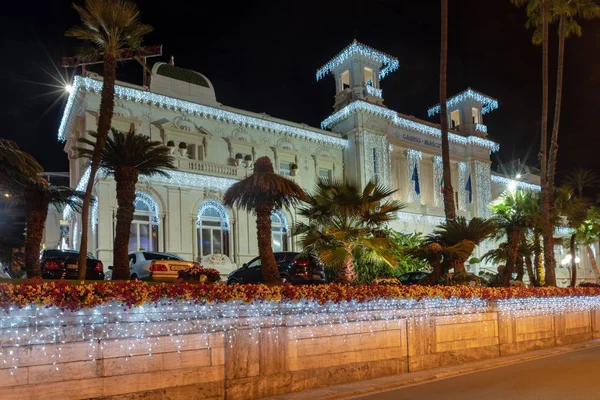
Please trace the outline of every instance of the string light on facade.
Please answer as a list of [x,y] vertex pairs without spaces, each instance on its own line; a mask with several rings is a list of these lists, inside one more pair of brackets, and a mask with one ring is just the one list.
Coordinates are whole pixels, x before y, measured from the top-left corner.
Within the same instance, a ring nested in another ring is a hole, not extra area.
[[443,187],[442,183],[443,179],[443,161],[441,156],[434,156],[433,159],[434,186],[434,203],[435,207],[443,207],[444,202],[443,195]]
[[459,183],[458,194],[458,210],[466,210],[466,195],[465,191],[467,176],[466,178],[467,170],[467,163],[460,161],[462,162],[458,162],[458,179]]
[[483,133],[487,133],[487,126],[483,124],[479,124],[479,123],[475,125],[475,130]]
[[[478,103],[482,106],[481,113],[485,114],[498,108],[498,101],[488,96],[484,95],[469,88],[468,89],[451,98],[447,100],[446,104],[448,109],[453,108],[458,106],[462,103],[467,100],[473,100]],[[428,109],[428,116],[430,117],[439,113],[440,111],[440,105],[438,104]]]
[[[357,112],[367,112],[389,120],[394,125],[434,137],[441,138],[441,133],[439,128],[429,125],[417,122],[400,116],[394,111],[361,100],[357,100],[325,119],[321,124],[321,129],[327,129],[337,124]],[[449,141],[463,145],[474,145],[485,148],[492,152],[499,151],[500,145],[489,140],[473,136],[469,137],[465,137],[454,133],[449,133]]]
[[160,223],[159,212],[159,208],[158,204],[154,198],[149,194],[145,192],[140,191],[136,191],[135,195],[134,206],[137,209],[146,209],[152,212],[151,219],[151,223],[159,225]]
[[491,181],[491,164],[483,161],[475,160],[473,164],[475,172],[475,182],[477,201],[477,215],[482,218],[489,218],[493,211],[488,207],[492,200]]
[[367,84],[366,86],[367,94],[375,97],[382,98],[382,89],[380,89],[376,88],[371,85]]
[[401,211],[397,213],[397,220],[413,224],[422,224],[432,226],[437,226],[442,224],[447,220],[443,217],[419,214]]
[[498,184],[505,185],[507,188],[509,185],[513,185],[518,189],[534,191],[541,191],[541,187],[538,185],[528,183],[518,180],[514,180],[501,176],[495,175],[491,175],[491,181]]
[[[348,140],[325,133],[317,132],[267,120],[195,103],[128,87],[115,85],[115,96],[122,99],[152,106],[176,110],[206,118],[211,118],[228,123],[271,132],[287,136],[300,138],[309,141],[345,148]],[[58,139],[62,141],[66,140],[66,132],[70,130],[73,116],[72,109],[75,102],[75,97],[79,91],[88,91],[100,93],[102,89],[102,82],[86,77],[75,76],[73,87],[73,91],[69,97],[58,133]]]
[[286,234],[290,232],[289,227],[289,223],[287,218],[285,214],[281,209],[273,210],[273,214],[281,221],[282,227],[282,232]]
[[202,227],[202,217],[207,210],[213,210],[218,213],[220,219],[221,227],[224,231],[229,231],[230,227],[229,216],[226,209],[220,202],[215,200],[210,199],[206,200],[199,206],[197,214],[197,227]]
[[389,181],[390,172],[389,151],[386,151],[387,145],[387,141],[386,136],[369,133],[368,131],[364,131],[364,141],[365,163],[366,176],[367,180],[372,180],[376,179],[381,183],[387,185]]
[[318,81],[330,73],[338,66],[344,63],[356,55],[360,55],[373,60],[383,65],[383,68],[379,72],[379,79],[382,79],[390,73],[397,70],[399,67],[399,62],[397,58],[393,57],[360,43],[355,40],[335,57],[319,69],[316,74],[316,80]]

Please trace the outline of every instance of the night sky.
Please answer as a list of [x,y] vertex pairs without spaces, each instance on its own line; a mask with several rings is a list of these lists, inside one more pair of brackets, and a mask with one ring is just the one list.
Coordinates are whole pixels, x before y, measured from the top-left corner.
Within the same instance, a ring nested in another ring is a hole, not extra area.
[[[427,108],[438,102],[440,1],[384,1],[354,2],[346,1],[246,2],[239,5],[229,1],[209,2],[139,0],[143,20],[155,28],[144,44],[163,44],[163,62],[174,54],[176,66],[196,70],[208,76],[215,88],[218,101],[226,105],[269,114],[275,117],[316,126],[332,112],[335,89],[333,77],[315,82],[315,71],[354,39],[399,58],[401,68],[382,81],[383,97],[388,108],[427,120]],[[514,7],[508,0],[451,0],[449,16],[449,49],[448,94],[452,95],[469,87],[499,99],[499,109],[483,117],[491,138],[501,144],[501,152],[492,156],[495,163],[521,158],[534,166],[537,162],[541,97],[541,49],[530,44],[531,33],[524,28],[525,11]],[[52,77],[74,73],[60,67],[60,56],[73,55],[78,45],[76,40],[64,38],[64,32],[79,20],[69,1],[38,1],[22,1],[12,9],[3,9],[1,20],[3,61],[0,68],[2,136],[13,140],[36,157],[48,171],[68,171],[67,157],[56,137],[66,95],[49,86],[56,83]],[[583,37],[567,40],[563,108],[560,137],[559,166],[563,171],[578,165],[599,169],[596,139],[600,89],[600,20],[583,22]],[[133,61],[120,65],[116,78],[141,84],[141,67]],[[554,27],[551,33],[551,95],[555,80],[556,34]]]

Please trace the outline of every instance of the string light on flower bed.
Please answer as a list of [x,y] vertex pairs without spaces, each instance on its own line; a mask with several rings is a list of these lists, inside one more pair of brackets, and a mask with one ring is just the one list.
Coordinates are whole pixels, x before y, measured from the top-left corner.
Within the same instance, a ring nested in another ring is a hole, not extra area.
[[404,326],[405,320],[422,321],[439,316],[453,317],[457,323],[472,321],[475,315],[497,309],[500,314],[517,318],[540,315],[561,315],[568,312],[584,312],[600,308],[600,288],[493,288],[376,286],[351,286],[337,285],[301,287],[270,287],[259,285],[234,286],[214,285],[151,285],[141,282],[113,282],[111,290],[97,289],[98,284],[74,285],[59,281],[19,286],[1,284],[1,293],[13,293],[13,299],[3,298],[4,313],[0,314],[0,361],[15,372],[20,365],[19,354],[38,345],[46,364],[54,364],[58,370],[63,349],[73,342],[89,342],[87,359],[94,360],[99,352],[126,359],[142,355],[152,356],[156,346],[182,351],[199,347],[199,341],[207,348],[211,347],[210,335],[225,338],[231,347],[236,335],[248,335],[258,343],[264,329],[287,327],[287,339],[311,338],[318,334],[342,335],[350,332],[368,335],[385,327]]

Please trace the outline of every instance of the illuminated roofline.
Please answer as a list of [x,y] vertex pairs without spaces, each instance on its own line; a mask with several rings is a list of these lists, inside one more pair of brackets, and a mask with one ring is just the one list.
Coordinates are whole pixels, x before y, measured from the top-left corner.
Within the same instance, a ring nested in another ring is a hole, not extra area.
[[[357,100],[330,116],[321,123],[322,130],[333,126],[350,115],[356,112],[363,111],[371,113],[390,120],[394,125],[435,137],[441,138],[441,132],[439,128],[405,118],[400,116],[397,112],[359,100]],[[485,148],[493,152],[499,151],[500,146],[498,143],[485,139],[474,136],[465,137],[457,134],[449,133],[449,141],[464,145],[474,145]]]
[[538,185],[528,183],[517,180],[513,180],[505,177],[491,174],[491,180],[492,182],[506,185],[508,187],[509,184],[514,184],[516,188],[526,190],[537,191],[541,191],[541,187]]
[[316,74],[316,80],[318,81],[330,73],[339,65],[343,63],[353,55],[358,54],[377,61],[383,64],[384,68],[380,69],[379,74],[379,80],[383,79],[385,76],[399,68],[399,62],[397,58],[381,52],[354,40],[354,41],[318,70]]
[[[181,110],[186,112],[216,119],[222,121],[242,125],[252,128],[261,129],[288,136],[301,138],[305,140],[345,148],[347,144],[346,139],[285,124],[266,120],[233,112],[153,93],[129,87],[115,85],[115,96],[140,103],[153,105],[170,109]],[[58,132],[58,141],[66,141],[65,133],[70,130],[73,122],[73,109],[76,102],[76,97],[80,91],[92,91],[100,94],[103,83],[88,77],[76,76],[72,85],[73,89],[68,99]]]
[[[476,91],[470,88],[446,100],[447,108],[451,108],[459,104],[468,99],[472,99],[481,104],[482,108],[481,113],[485,114],[498,108],[498,101],[493,98]],[[440,103],[428,109],[428,116],[430,117],[440,112]]]

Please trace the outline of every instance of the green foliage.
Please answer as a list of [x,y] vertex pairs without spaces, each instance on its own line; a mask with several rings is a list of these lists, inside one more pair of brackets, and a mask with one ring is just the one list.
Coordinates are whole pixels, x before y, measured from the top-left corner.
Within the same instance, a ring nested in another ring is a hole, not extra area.
[[294,228],[294,235],[301,235],[301,243],[307,251],[317,254],[326,265],[338,269],[356,260],[355,264],[365,265],[381,261],[394,269],[397,265],[396,254],[397,246],[389,231],[385,229],[385,224],[395,218],[397,212],[404,207],[402,203],[389,198],[395,191],[371,181],[362,191],[357,185],[341,181],[320,179],[317,183],[314,193],[306,197],[306,206],[300,207],[298,214],[308,220],[308,223],[298,222]]
[[365,255],[358,246],[353,253],[354,259],[354,266],[357,273],[357,282],[361,284],[371,284],[375,281],[382,278],[395,278],[407,272],[418,271],[428,271],[430,267],[427,261],[408,252],[408,250],[422,245],[423,239],[420,233],[407,233],[397,232],[389,228],[384,229],[396,246],[395,250],[396,266],[392,266],[385,262],[378,260],[376,256],[371,254]]

